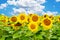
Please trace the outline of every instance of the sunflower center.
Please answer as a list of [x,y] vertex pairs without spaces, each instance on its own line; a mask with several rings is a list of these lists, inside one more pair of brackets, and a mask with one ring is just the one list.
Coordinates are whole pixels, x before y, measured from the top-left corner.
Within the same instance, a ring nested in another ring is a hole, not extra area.
[[35,16],[35,14],[32,18],[32,19],[35,23],[38,19],[38,16]]
[[52,16],[48,17],[54,19],[54,17]]
[[18,23],[13,26],[21,26],[23,24]]
[[48,17],[51,18],[52,18],[52,16]]
[[11,20],[12,22],[16,22],[17,20],[17,18],[16,17],[12,17]]
[[7,20],[3,20],[1,21],[5,23],[6,21]]
[[31,29],[35,29],[35,25],[33,24],[31,24],[30,27]]
[[59,19],[60,21],[60,18]]
[[49,19],[45,19],[44,22],[45,25],[48,26],[52,23],[51,22]]
[[10,23],[7,25],[12,25]]
[[28,22],[30,22],[30,18],[28,18]]
[[6,16],[3,17],[6,18]]
[[23,15],[19,18],[22,20],[26,19],[25,18]]
[[32,16],[32,14],[28,14],[31,16]]

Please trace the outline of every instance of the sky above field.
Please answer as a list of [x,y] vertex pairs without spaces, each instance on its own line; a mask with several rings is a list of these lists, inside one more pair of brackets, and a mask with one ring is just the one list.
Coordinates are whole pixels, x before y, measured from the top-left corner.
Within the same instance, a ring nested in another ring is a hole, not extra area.
[[53,14],[54,15],[60,14],[60,0],[0,0],[0,14],[7,15],[8,16],[17,15],[21,12],[25,12],[26,14],[31,13],[35,13],[39,15],[42,15],[47,13],[49,15]]

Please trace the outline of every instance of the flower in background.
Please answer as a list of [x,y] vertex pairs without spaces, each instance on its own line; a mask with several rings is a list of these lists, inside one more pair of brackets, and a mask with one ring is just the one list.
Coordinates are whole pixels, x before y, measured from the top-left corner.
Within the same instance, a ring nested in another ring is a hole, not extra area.
[[44,18],[48,17],[48,14],[44,14],[43,17]]
[[60,22],[60,16],[58,16],[58,22]]
[[49,17],[52,21],[54,19],[54,15],[50,15]]
[[18,21],[17,16],[14,16],[10,18],[9,21],[13,23],[13,22],[16,23]]
[[3,15],[4,16],[2,16],[0,21],[3,22],[4,25],[7,25],[8,23],[8,17]]
[[22,24],[18,22],[14,24],[12,24],[13,29],[15,30],[19,30],[21,28],[19,27],[23,25]]

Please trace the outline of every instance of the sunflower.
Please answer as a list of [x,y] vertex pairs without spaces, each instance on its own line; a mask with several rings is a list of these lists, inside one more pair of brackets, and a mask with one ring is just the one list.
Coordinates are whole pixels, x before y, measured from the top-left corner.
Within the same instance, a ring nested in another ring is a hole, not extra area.
[[52,28],[52,20],[51,19],[47,17],[48,18],[44,18],[42,21],[42,25],[44,30],[47,30]]
[[30,22],[30,18],[29,16],[27,21]]
[[60,15],[58,18],[58,22],[60,22]]
[[8,23],[7,26],[12,26],[11,23]]
[[48,17],[52,20],[55,18],[53,17],[55,16],[51,15]]
[[30,13],[28,15],[28,20],[26,21],[30,22],[30,17],[34,14]]
[[13,16],[8,20],[12,23],[16,23],[18,21],[17,16]]
[[43,17],[44,18],[48,17],[48,15],[46,14],[44,14]]
[[29,23],[28,26],[29,30],[31,30],[33,32],[37,32],[38,30],[38,24],[33,22]]
[[3,16],[1,22],[5,23],[4,24],[5,26],[8,22],[8,17],[7,16]]
[[27,15],[32,16],[34,14],[29,14]]
[[26,14],[24,13],[20,13],[20,15],[18,17],[19,22],[22,23],[29,22],[27,20],[28,18]]
[[14,30],[18,30],[20,27],[21,25],[22,27],[22,24],[18,22],[14,24],[12,24],[12,26]]
[[2,17],[4,16],[0,15],[0,21],[4,18]]
[[6,26],[8,23],[8,17],[7,16],[3,16],[1,20],[0,20],[2,23],[2,24]]
[[31,17],[32,16],[28,15],[28,20],[27,18],[28,23],[30,23],[30,19]]
[[34,22],[39,23],[40,21],[40,16],[39,16],[35,14],[33,14],[30,18],[30,22]]

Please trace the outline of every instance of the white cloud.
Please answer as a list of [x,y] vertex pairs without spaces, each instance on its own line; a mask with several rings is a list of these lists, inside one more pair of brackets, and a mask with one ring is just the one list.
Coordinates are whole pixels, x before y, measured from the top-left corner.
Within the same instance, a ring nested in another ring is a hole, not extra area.
[[0,5],[0,9],[2,9],[8,6],[7,5],[5,2],[4,4],[2,4]]
[[16,1],[14,0],[9,0],[6,2],[10,5],[16,5]]
[[46,2],[45,0],[35,0],[39,3],[42,4]]
[[20,9],[13,8],[14,12],[14,13],[19,12],[24,12],[26,11],[22,8],[18,8]]
[[60,0],[56,0],[56,2],[60,2]]
[[55,12],[47,11],[48,12],[44,12],[43,15],[46,14],[51,15],[55,15],[59,12]]
[[21,12],[25,12],[26,13],[25,9],[21,8],[18,9],[14,8],[13,9],[13,13],[10,14],[14,15],[19,14]]
[[[16,0],[18,1],[13,0],[9,0],[6,2],[10,5],[19,6],[20,8],[19,9],[13,8],[14,13],[17,13],[23,10],[23,12],[30,13],[37,13],[43,11],[43,9],[46,7],[41,4],[45,3],[45,0]],[[26,12],[26,10],[27,10],[27,11]]]

